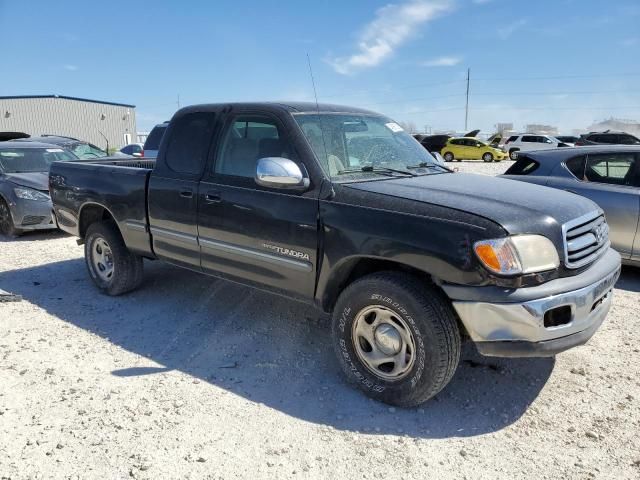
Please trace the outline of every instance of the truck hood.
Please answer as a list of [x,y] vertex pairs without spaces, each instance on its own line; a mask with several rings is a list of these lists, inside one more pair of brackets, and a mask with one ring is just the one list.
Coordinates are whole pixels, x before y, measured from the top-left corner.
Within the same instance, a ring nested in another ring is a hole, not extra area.
[[491,220],[499,224],[510,234],[523,233],[537,233],[553,237],[558,235],[558,226],[591,212],[600,210],[596,204],[586,198],[559,190],[532,184],[483,175],[457,174],[437,174],[349,184],[344,186],[354,189],[446,207],[474,214]]
[[5,179],[17,185],[26,187],[42,191],[48,191],[48,179],[49,177],[48,172],[30,172],[28,173],[5,173],[4,175]]

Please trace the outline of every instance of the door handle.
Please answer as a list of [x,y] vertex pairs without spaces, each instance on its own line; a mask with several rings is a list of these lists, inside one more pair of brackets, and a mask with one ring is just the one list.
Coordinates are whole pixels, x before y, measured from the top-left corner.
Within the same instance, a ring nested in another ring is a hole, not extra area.
[[184,191],[180,191],[180,196],[184,198],[192,198],[193,196],[193,192],[190,190],[182,190]]
[[223,200],[222,199],[219,192],[215,191],[213,192],[207,192],[205,195],[205,201],[208,203],[219,203]]

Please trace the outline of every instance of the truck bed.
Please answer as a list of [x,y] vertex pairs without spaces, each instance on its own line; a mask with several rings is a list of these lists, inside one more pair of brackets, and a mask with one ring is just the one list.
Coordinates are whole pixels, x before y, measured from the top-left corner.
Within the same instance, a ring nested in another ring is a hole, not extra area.
[[86,223],[97,215],[110,216],[115,220],[129,248],[142,255],[153,257],[148,230],[147,203],[146,192],[150,173],[155,165],[155,159],[130,159],[108,158],[94,161],[58,162],[53,163],[50,170],[49,183],[55,214],[59,228],[73,235],[83,237]]

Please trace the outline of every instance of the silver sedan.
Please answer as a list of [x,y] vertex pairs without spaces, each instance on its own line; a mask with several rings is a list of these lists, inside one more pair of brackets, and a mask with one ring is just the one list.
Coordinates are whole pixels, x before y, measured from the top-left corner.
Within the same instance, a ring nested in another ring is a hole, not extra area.
[[640,237],[638,229],[640,214],[640,148],[636,146],[621,146],[609,145],[571,148],[561,148],[549,151],[533,151],[520,154],[518,161],[505,172],[504,178],[534,183],[568,191],[589,198],[598,204],[604,210],[610,229],[610,239],[613,247],[621,254],[624,263],[640,266]]
[[48,174],[51,163],[55,161],[68,161],[77,160],[76,156],[54,145],[31,142],[1,142],[0,147],[0,234],[14,236],[28,230],[52,229],[57,228],[52,218],[52,206],[48,191]]

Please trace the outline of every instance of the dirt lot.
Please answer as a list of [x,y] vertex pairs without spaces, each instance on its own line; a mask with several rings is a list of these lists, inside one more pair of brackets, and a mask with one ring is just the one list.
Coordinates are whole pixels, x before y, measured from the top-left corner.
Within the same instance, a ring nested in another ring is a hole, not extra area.
[[[22,295],[23,302],[0,304],[0,477],[5,478],[374,478],[397,479],[640,478],[640,269],[625,269],[618,284],[610,317],[589,344],[550,359],[500,360],[479,357],[468,345],[454,380],[438,397],[417,409],[401,410],[371,401],[344,383],[330,347],[325,321],[310,307],[160,264],[147,262],[143,289],[116,299],[97,294],[86,275],[81,249],[71,237],[52,233],[27,235],[15,241],[0,240],[0,288]],[[464,171],[501,173],[511,162],[491,164],[465,162],[453,165]]]

